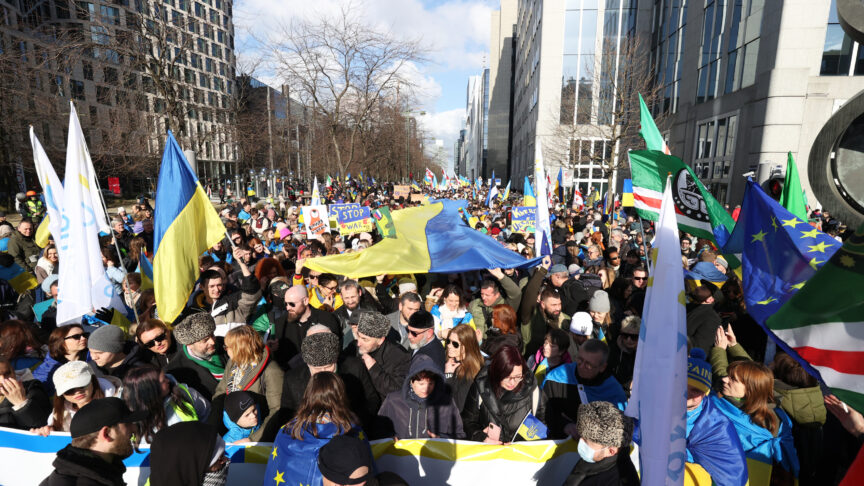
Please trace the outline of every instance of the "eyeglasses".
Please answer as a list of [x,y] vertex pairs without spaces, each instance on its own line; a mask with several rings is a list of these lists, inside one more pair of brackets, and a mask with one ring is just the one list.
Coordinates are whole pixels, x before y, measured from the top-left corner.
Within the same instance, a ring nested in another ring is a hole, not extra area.
[[89,337],[90,333],[89,332],[85,332],[80,334],[70,335],[64,338],[64,340],[77,340],[86,339]]
[[639,335],[637,334],[622,333],[621,335],[623,339],[628,340],[634,341],[638,341]]
[[603,365],[601,364],[595,364],[587,361],[582,358],[577,358],[577,365],[580,366],[584,366],[584,368],[591,370],[598,369]]
[[502,382],[507,382],[515,384],[522,382],[524,378],[524,376],[520,375],[518,376],[509,376],[503,379]]
[[141,344],[145,347],[149,349],[149,348],[153,348],[157,343],[162,343],[167,337],[166,332],[163,331],[160,335],[157,336],[153,339],[147,342],[142,342]]
[[408,333],[413,337],[417,337],[421,335],[427,331],[429,329],[425,329],[420,331],[416,331],[409,329],[408,328]]
[[446,339],[445,338],[445,343],[446,345],[450,345],[455,349],[459,349],[460,345],[460,342],[454,340]]
[[328,286],[323,288],[326,288],[327,290],[334,291],[334,292],[338,289],[338,285],[334,286]]
[[642,281],[646,280],[646,277],[638,277],[634,276],[633,279],[635,281]]

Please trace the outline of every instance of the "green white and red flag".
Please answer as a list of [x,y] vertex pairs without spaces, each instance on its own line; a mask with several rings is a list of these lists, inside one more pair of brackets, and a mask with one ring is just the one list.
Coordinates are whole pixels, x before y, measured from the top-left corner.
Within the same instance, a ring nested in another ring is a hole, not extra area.
[[646,142],[646,148],[649,150],[657,150],[671,156],[671,152],[655,123],[641,94],[638,94],[640,105],[640,134]]

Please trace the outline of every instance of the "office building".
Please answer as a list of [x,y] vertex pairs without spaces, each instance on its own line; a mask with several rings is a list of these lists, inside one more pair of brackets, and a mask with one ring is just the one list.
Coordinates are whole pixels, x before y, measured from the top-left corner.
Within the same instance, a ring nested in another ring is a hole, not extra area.
[[484,69],[481,75],[471,76],[467,85],[464,153],[465,159],[464,175],[470,179],[480,176],[487,176],[486,160],[488,147],[489,84],[489,69]]

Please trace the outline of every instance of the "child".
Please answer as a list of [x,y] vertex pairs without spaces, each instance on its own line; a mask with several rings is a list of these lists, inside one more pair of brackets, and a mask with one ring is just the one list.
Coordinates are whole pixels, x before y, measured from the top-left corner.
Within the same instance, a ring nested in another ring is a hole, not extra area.
[[258,406],[250,393],[243,391],[236,391],[228,394],[225,400],[223,416],[223,423],[229,431],[222,437],[226,443],[238,443],[249,442],[249,436],[256,431],[259,426]]

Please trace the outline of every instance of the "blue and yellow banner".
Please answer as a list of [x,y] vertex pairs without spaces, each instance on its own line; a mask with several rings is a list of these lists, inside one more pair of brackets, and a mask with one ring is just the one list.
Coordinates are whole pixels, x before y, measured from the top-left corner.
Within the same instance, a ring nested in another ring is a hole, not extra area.
[[0,280],[6,280],[13,288],[16,292],[20,294],[37,287],[38,283],[34,275],[26,271],[19,265],[13,262],[9,267],[4,267],[0,266]]

